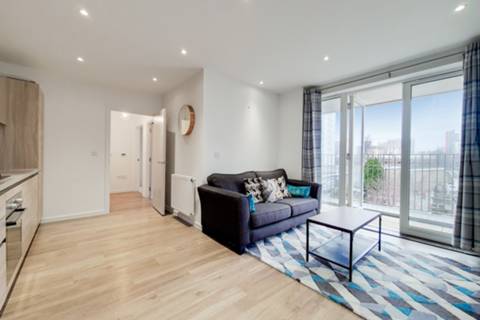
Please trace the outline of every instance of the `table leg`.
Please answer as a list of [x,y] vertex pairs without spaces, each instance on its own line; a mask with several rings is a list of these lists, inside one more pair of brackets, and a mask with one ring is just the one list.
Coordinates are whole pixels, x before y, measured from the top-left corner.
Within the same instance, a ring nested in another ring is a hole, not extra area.
[[354,233],[350,233],[350,240],[349,257],[349,281],[352,282],[353,265],[353,239]]
[[382,217],[380,214],[379,219],[379,235],[378,250],[381,251],[381,240],[382,224]]
[[306,260],[308,263],[309,259],[309,223],[307,220],[306,229]]

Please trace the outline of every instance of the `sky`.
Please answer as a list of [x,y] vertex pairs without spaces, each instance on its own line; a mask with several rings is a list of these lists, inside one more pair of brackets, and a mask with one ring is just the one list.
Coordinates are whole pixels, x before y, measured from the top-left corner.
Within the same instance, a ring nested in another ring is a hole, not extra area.
[[[462,91],[453,91],[435,95],[413,98],[412,103],[412,119],[411,132],[412,144],[415,148],[412,152],[425,152],[438,150],[439,148],[443,149],[445,144],[445,132],[453,130],[457,133],[461,133],[462,101]],[[365,137],[369,137],[375,145],[390,140],[396,140],[401,139],[402,113],[402,102],[396,102],[367,107],[365,113]]]

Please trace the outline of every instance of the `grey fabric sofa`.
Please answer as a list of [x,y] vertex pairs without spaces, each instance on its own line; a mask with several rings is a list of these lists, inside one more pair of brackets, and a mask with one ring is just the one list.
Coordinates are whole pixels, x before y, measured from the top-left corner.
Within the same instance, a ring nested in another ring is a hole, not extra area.
[[[252,171],[236,174],[212,174],[207,179],[208,185],[203,185],[198,188],[201,204],[202,232],[239,254],[243,253],[247,245],[264,238],[287,230],[306,222],[307,218],[320,212],[321,194],[321,185],[304,181],[288,179],[286,172],[282,169],[270,171]],[[261,177],[265,179],[277,178],[283,175],[287,179],[287,184],[299,186],[311,186],[310,198],[288,198],[272,203],[256,203],[256,212],[250,213],[249,206],[243,181],[248,178]]]

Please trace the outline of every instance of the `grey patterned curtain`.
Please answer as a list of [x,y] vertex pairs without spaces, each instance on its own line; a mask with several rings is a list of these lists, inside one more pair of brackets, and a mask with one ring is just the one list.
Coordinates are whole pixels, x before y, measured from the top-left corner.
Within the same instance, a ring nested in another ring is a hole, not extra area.
[[462,249],[480,252],[480,41],[477,41],[467,46],[464,57],[464,93],[463,112],[460,171],[459,184],[459,192],[455,218],[453,244],[454,246]]
[[302,154],[302,178],[307,181],[314,182],[319,182],[321,178],[321,91],[316,88],[309,88],[304,90],[303,113],[303,131]]

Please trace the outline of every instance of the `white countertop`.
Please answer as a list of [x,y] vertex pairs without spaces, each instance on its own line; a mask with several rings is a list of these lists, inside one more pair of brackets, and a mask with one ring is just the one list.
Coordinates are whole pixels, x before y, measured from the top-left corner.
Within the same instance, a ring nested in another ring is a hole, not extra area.
[[9,176],[9,177],[3,180],[1,180],[0,185],[0,194],[1,194],[24,181],[37,174],[40,171],[37,169],[24,169],[20,170],[13,170],[5,172],[2,172],[2,175]]

